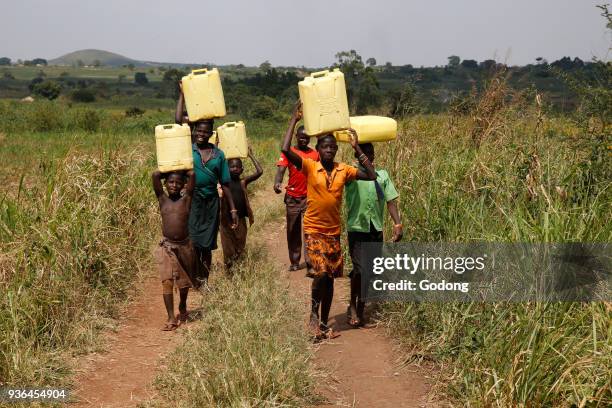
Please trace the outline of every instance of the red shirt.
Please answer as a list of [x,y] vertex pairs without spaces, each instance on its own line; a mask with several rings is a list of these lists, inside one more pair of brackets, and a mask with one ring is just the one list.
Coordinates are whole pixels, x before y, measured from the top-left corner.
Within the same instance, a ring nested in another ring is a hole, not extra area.
[[[306,176],[300,171],[287,159],[282,152],[276,166],[289,167],[289,174],[288,183],[286,187],[286,191],[289,196],[296,197],[305,197],[307,194],[307,187]],[[316,150],[309,148],[305,152],[292,146],[291,150],[303,158],[309,158],[315,161],[319,161],[319,155]]]

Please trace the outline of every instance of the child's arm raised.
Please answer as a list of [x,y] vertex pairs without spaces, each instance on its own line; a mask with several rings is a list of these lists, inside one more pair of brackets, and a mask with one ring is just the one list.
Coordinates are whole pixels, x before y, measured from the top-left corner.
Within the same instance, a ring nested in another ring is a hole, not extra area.
[[246,185],[260,178],[263,173],[263,169],[259,162],[256,159],[253,154],[251,146],[249,146],[248,151],[249,149],[248,157],[250,158],[254,165],[256,170],[252,175],[247,176],[244,180]]
[[185,106],[184,95],[182,89],[182,83],[183,82],[179,81],[179,86],[180,90],[179,94],[179,98],[177,102],[175,113],[175,123],[179,124],[183,124],[184,122],[184,118],[183,114]]
[[350,143],[357,155],[359,163],[366,169],[366,173],[361,170],[358,170],[356,179],[360,180],[366,180],[373,181],[377,178],[375,170],[373,165],[370,161],[365,155],[362,151],[358,143],[358,136],[356,131],[353,128],[349,129],[351,137]]
[[189,170],[187,173],[188,180],[186,186],[185,190],[185,194],[188,196],[192,196],[195,188],[195,174],[193,170]]
[[290,147],[295,128],[297,124],[302,117],[301,104],[301,100],[296,103],[289,125],[281,146],[281,151],[291,163],[295,165],[298,170],[301,170],[302,166],[302,158],[298,155],[292,151]]
[[161,180],[161,173],[158,169],[152,173],[152,182],[154,191],[156,195],[156,197],[160,198],[164,193]]

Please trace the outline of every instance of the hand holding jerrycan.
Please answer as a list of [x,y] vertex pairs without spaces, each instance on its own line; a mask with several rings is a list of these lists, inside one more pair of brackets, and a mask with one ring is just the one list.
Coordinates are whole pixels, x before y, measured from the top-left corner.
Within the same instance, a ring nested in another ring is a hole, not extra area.
[[204,69],[193,70],[189,75],[182,77],[182,90],[184,95],[186,108],[190,122],[206,119],[211,119],[226,116],[226,110],[219,72],[216,67],[212,70]]
[[348,128],[350,127],[348,106],[344,75],[338,68],[331,72],[327,70],[319,72],[315,72],[298,83],[299,93],[302,104],[305,132],[311,136],[317,136],[326,133]]

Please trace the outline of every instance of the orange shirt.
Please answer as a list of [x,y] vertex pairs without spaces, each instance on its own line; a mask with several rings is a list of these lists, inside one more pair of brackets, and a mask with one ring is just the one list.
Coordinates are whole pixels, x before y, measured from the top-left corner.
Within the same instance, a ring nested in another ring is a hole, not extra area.
[[302,171],[306,177],[307,181],[307,207],[303,222],[304,233],[318,233],[326,235],[340,235],[341,231],[340,212],[342,201],[344,187],[346,183],[355,180],[357,175],[357,168],[343,163],[334,163],[334,167],[329,177],[326,171],[320,162],[307,158],[302,158]]

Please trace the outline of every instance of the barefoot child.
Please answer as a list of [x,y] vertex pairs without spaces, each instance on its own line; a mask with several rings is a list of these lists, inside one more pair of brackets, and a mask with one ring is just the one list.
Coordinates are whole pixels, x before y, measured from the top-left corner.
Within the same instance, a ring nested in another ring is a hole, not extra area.
[[[153,188],[158,199],[162,221],[162,231],[163,237],[155,253],[162,282],[164,304],[166,308],[168,319],[162,330],[168,331],[176,329],[179,323],[174,313],[173,285],[177,287],[180,295],[179,310],[179,320],[184,323],[187,319],[187,297],[189,288],[193,286],[191,278],[195,265],[195,256],[188,230],[188,222],[195,181],[195,174],[189,170],[185,194],[181,197],[181,191],[185,185],[185,176],[183,172],[172,172],[162,175],[159,171],[155,171],[152,176],[153,182]],[[162,186],[161,177],[165,177],[166,195]]]
[[332,134],[320,136],[316,145],[320,158],[320,162],[307,158],[303,158],[290,149],[291,140],[296,123],[300,120],[302,115],[300,102],[298,102],[292,116],[290,124],[284,138],[281,150],[290,162],[305,175],[307,182],[307,208],[304,217],[304,229],[306,248],[312,268],[309,276],[313,278],[311,293],[312,298],[310,324],[316,339],[334,337],[328,325],[328,317],[333,298],[334,278],[342,276],[343,268],[342,250],[340,243],[341,226],[340,213],[343,191],[346,183],[355,180],[376,180],[376,174],[373,166],[359,147],[357,133],[351,128],[351,144],[364,170],[342,163],[334,162],[338,147],[336,140]]
[[[392,241],[397,242],[402,238],[403,232],[396,201],[399,196],[387,172],[381,169],[376,170],[377,177],[375,181],[354,181],[346,184],[345,194],[347,213],[347,224],[349,251],[352,260],[353,268],[349,275],[351,281],[350,290],[350,303],[348,313],[349,324],[355,328],[364,324],[364,309],[365,303],[360,299],[362,270],[363,264],[361,249],[361,244],[365,242],[383,242],[383,236],[384,208],[386,203],[389,213],[394,223]],[[370,162],[374,162],[375,157],[373,144],[369,143],[360,144],[361,149]]]
[[[241,176],[244,170],[242,160],[238,158],[228,160],[230,179],[229,186],[235,206],[234,210],[230,209],[229,203],[224,195],[221,204],[221,225],[220,232],[225,266],[229,271],[234,261],[240,257],[244,251],[246,243],[247,231],[246,218],[249,217],[249,225],[252,225],[254,220],[253,213],[248,200],[247,185],[258,179],[263,174],[263,170],[260,164],[255,158],[250,147],[248,156],[254,164],[256,170],[253,174],[241,179]],[[238,226],[232,229],[232,211],[237,213],[238,221]]]

